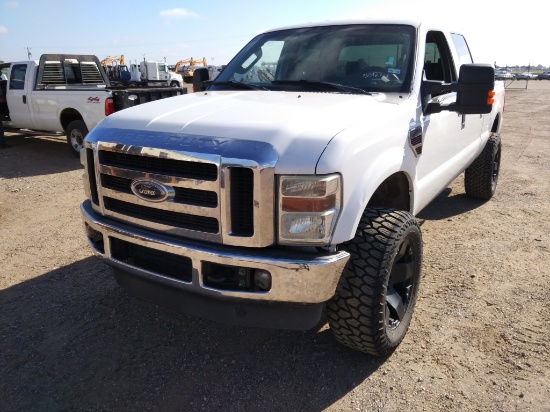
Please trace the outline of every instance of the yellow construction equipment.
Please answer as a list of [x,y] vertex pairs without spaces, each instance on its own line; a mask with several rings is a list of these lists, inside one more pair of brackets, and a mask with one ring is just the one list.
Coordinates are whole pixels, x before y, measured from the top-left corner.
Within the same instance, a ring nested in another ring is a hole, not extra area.
[[111,56],[107,57],[100,62],[101,66],[105,67],[109,65],[113,66],[114,65],[125,65],[124,54],[119,57],[115,56]]
[[175,66],[174,72],[179,73],[180,71],[183,78],[186,83],[191,83],[193,75],[193,71],[195,67],[201,65],[207,68],[207,62],[205,57],[201,60],[196,60],[191,57],[190,59],[186,59],[178,61]]

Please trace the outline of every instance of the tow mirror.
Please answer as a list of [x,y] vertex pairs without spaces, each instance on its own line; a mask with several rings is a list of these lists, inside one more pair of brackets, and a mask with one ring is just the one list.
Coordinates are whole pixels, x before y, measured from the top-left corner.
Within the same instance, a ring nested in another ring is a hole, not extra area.
[[429,103],[425,110],[426,114],[438,113],[442,111],[448,111],[457,112],[461,114],[486,114],[491,113],[494,95],[494,69],[491,65],[483,64],[465,64],[460,67],[459,78],[457,82],[447,83],[436,81],[423,80],[422,86],[423,94],[433,94],[445,92],[457,92],[456,102],[446,105],[442,105],[439,103]]
[[207,68],[196,68],[193,73],[193,91],[198,92],[206,90],[210,83],[209,76],[209,72]]

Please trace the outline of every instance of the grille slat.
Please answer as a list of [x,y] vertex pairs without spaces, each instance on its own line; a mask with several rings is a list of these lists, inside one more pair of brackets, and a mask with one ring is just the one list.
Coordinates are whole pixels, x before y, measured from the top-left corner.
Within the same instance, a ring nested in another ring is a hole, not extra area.
[[177,227],[185,229],[199,231],[207,233],[219,233],[219,224],[217,219],[209,217],[199,216],[151,208],[138,205],[114,199],[108,197],[104,197],[104,205],[106,209],[116,213],[150,222]]
[[100,164],[149,173],[154,173],[177,177],[203,180],[210,181],[216,181],[218,173],[217,166],[211,163],[207,163],[158,158],[154,157],[134,155],[105,151],[100,151]]

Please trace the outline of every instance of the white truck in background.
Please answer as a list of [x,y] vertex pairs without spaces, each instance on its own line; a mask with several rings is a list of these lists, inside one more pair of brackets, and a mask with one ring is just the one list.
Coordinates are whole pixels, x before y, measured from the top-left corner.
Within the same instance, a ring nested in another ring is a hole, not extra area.
[[206,318],[241,325],[296,329],[315,328],[324,312],[336,340],[349,347],[373,355],[387,355],[400,344],[409,326],[420,287],[422,267],[422,233],[416,215],[463,172],[466,196],[489,201],[495,192],[500,169],[501,143],[499,133],[503,121],[504,83],[495,79],[492,65],[475,64],[464,36],[433,24],[412,20],[379,19],[308,24],[267,31],[253,38],[203,91],[118,112],[103,121],[87,136],[82,154],[86,199],[81,206],[86,237],[93,251],[114,268],[115,280],[138,296]]
[[168,86],[173,87],[184,87],[184,81],[182,75],[176,73],[169,70],[166,63],[145,60],[139,63],[131,63],[129,69],[130,75],[130,79],[127,83],[127,86],[132,87],[142,86],[153,87],[164,87]]
[[79,156],[85,136],[103,119],[116,111],[147,102],[186,93],[186,89],[173,87],[135,88],[112,87],[96,56],[90,55],[43,54],[38,61],[23,61],[0,64],[6,80],[2,80],[2,96],[0,96],[0,118],[6,129],[38,131],[65,135],[70,149],[75,156]]

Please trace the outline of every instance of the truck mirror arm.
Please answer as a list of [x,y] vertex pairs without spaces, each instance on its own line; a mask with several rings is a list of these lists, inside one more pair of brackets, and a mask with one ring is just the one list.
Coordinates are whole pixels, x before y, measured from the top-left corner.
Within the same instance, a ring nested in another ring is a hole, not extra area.
[[492,108],[491,93],[494,88],[494,82],[490,83],[463,83],[459,82],[445,83],[441,81],[435,81],[423,80],[422,85],[422,95],[426,97],[425,101],[429,101],[432,94],[439,94],[447,92],[457,92],[456,103],[452,103],[447,105],[443,105],[438,102],[431,102],[426,104],[424,110],[424,115],[439,113],[443,111],[447,111],[456,112],[462,114],[486,114],[491,113]]
[[426,104],[424,108],[424,114],[429,114],[438,113],[442,111],[448,111],[457,112],[461,114],[486,114],[491,113],[494,94],[493,90],[495,85],[494,76],[494,70],[492,66],[480,64],[465,64],[460,67],[459,81],[448,83],[442,81],[422,80],[421,91],[425,101],[431,100],[431,95],[444,93],[457,92],[456,102],[446,105],[442,105],[437,102],[431,102]]

